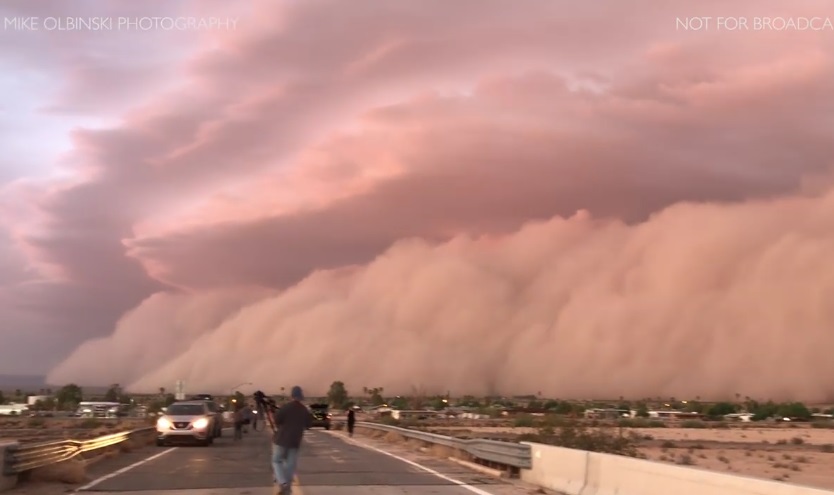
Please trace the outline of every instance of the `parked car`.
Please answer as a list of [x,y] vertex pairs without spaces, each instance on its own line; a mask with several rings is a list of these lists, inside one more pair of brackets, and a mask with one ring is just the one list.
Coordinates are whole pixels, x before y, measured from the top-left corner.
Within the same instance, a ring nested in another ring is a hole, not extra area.
[[313,416],[312,427],[324,427],[326,430],[330,430],[331,424],[331,415],[329,411],[329,404],[311,404],[309,407]]

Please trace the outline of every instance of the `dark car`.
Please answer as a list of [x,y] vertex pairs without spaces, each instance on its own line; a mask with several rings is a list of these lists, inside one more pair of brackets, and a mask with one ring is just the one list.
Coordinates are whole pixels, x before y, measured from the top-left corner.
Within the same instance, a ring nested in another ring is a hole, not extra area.
[[312,427],[323,427],[327,430],[330,430],[331,424],[331,415],[329,412],[329,406],[326,404],[311,404],[309,407],[313,416]]

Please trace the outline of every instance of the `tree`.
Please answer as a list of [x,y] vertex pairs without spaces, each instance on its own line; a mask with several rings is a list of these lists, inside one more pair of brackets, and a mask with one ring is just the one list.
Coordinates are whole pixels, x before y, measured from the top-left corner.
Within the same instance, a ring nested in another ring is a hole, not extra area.
[[30,409],[38,411],[54,411],[57,405],[56,400],[52,397],[48,397],[47,399],[41,400],[36,401],[30,408]]
[[116,384],[112,384],[105,394],[104,400],[108,402],[119,402],[122,396],[122,391],[120,386],[117,382]]
[[772,401],[767,402],[762,404],[756,403],[754,407],[747,411],[753,413],[751,420],[754,421],[762,421],[770,418],[777,414],[779,406]]
[[6,400],[1,390],[0,393],[0,404],[5,404],[6,402]]
[[400,396],[398,396],[392,399],[390,406],[394,409],[401,410],[405,410],[409,409],[410,404],[407,398]]
[[734,413],[737,411],[736,405],[731,403],[725,402],[720,402],[711,406],[707,411],[707,415],[713,417],[719,417]]
[[638,417],[644,418],[649,417],[648,407],[647,407],[646,403],[642,402],[640,402],[637,406],[635,415]]
[[62,409],[73,409],[77,407],[79,403],[83,401],[83,396],[82,389],[77,385],[73,383],[61,387],[55,396],[58,406]]
[[343,408],[348,400],[348,394],[345,385],[342,381],[334,381],[331,385],[327,395],[328,400],[332,406],[338,409]]
[[790,403],[784,403],[779,406],[777,412],[778,415],[786,418],[804,420],[809,420],[812,416],[810,411],[803,403],[795,402]]
[[575,410],[572,404],[566,401],[561,401],[556,407],[554,411],[557,414],[565,415],[570,414]]
[[384,405],[385,401],[381,394],[383,393],[384,389],[381,387],[377,387],[373,388],[363,387],[363,392],[370,396],[370,402],[375,406]]

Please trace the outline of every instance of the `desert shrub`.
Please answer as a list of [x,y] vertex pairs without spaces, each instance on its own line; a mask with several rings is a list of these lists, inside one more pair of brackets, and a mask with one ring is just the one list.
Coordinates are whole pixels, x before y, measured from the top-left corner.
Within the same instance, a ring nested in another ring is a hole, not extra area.
[[42,428],[46,426],[45,420],[42,418],[32,418],[28,420],[27,425],[28,428]]
[[537,435],[536,440],[528,440],[567,448],[635,457],[640,456],[633,439],[615,430],[600,429],[590,430],[582,426],[571,425],[561,427],[551,435]]
[[92,429],[101,427],[103,423],[99,420],[95,418],[86,418],[79,423],[79,428]]
[[535,423],[533,417],[528,415],[523,415],[516,417],[513,421],[513,426],[518,427],[533,427]]

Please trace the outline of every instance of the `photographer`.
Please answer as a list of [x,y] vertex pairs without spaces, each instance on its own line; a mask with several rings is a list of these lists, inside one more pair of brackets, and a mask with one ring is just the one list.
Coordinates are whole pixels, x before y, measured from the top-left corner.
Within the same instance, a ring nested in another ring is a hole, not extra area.
[[313,418],[312,414],[302,402],[304,397],[301,387],[295,385],[290,392],[292,400],[274,412],[273,424],[269,424],[273,429],[272,462],[276,484],[276,494],[281,495],[291,494],[292,486],[304,432],[312,426]]

